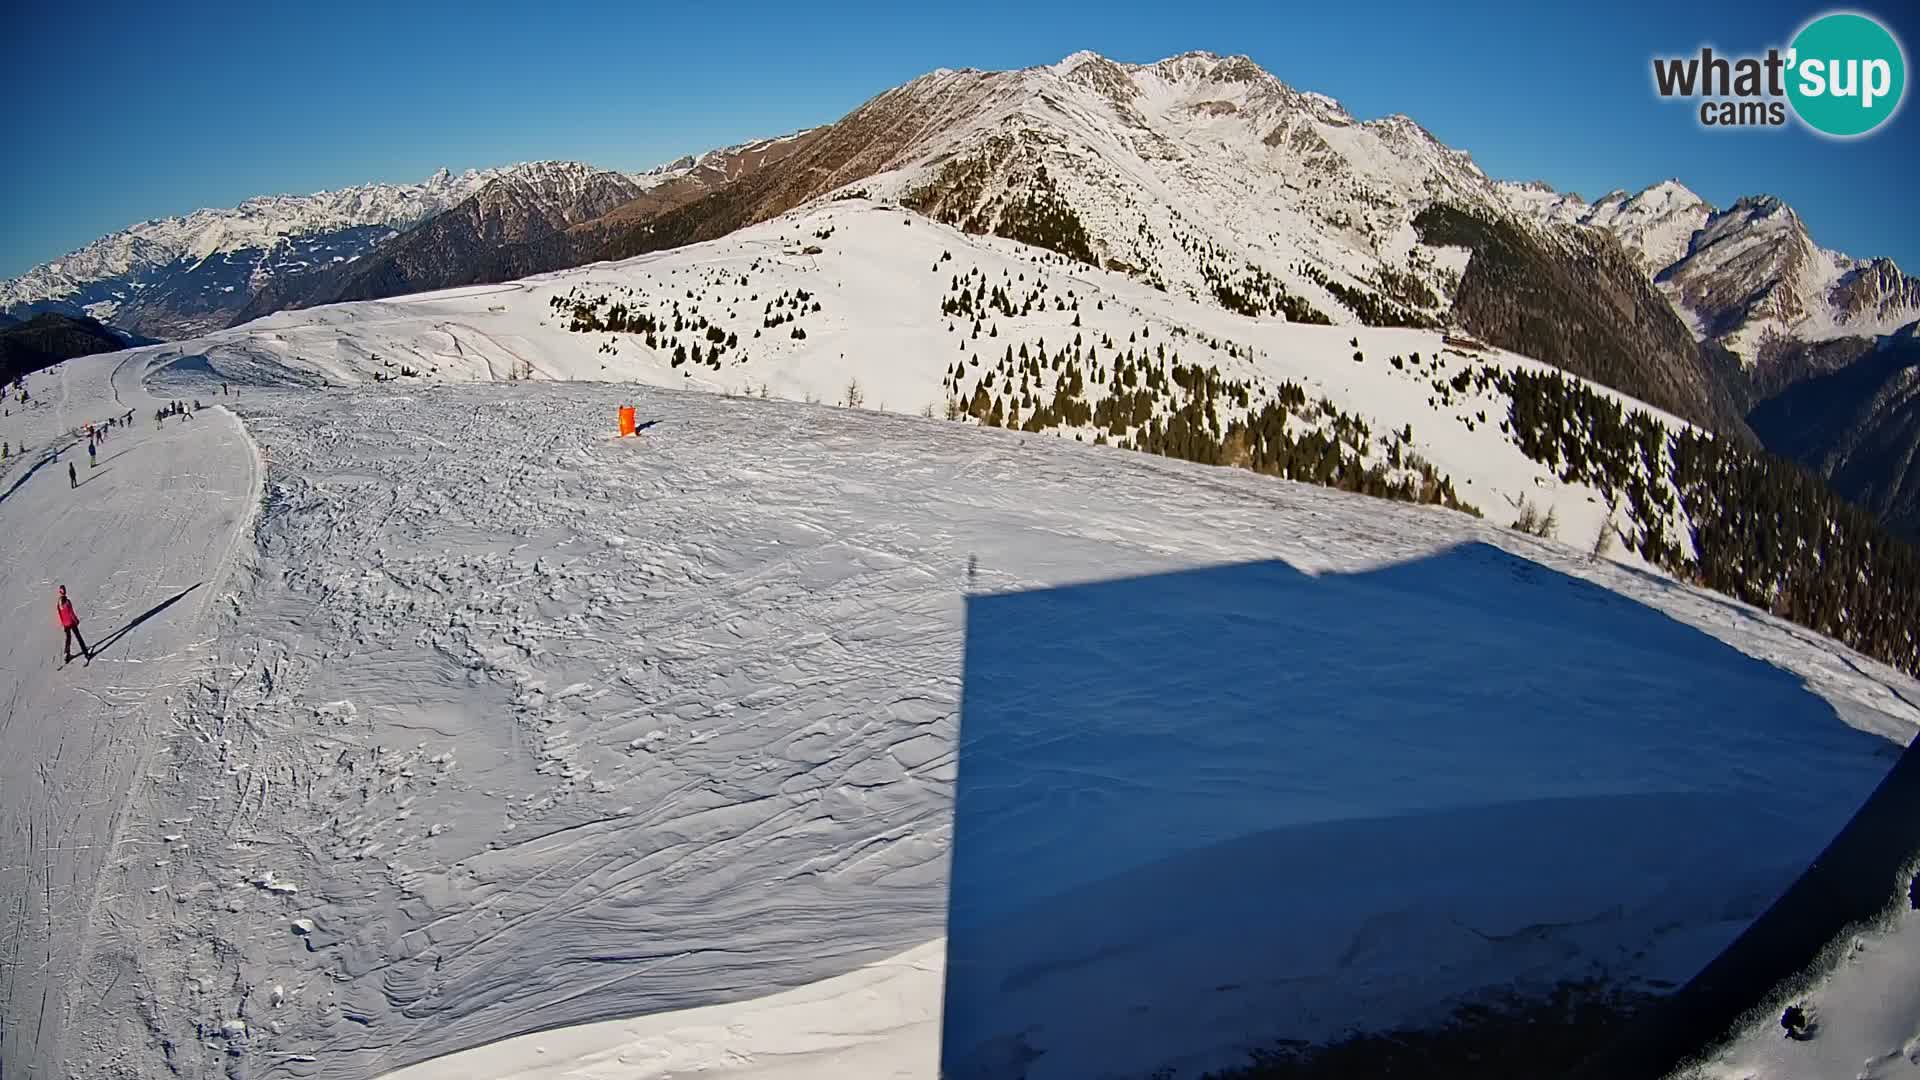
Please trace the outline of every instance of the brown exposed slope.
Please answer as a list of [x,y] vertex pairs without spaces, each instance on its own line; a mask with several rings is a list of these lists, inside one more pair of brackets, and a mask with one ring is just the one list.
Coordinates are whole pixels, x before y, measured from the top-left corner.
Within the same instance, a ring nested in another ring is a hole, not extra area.
[[713,151],[698,158],[684,158],[636,178],[569,162],[537,163],[496,180],[452,208],[391,239],[355,262],[277,281],[261,291],[232,321],[236,325],[278,310],[347,301],[376,299],[465,285],[493,283],[595,261],[610,237],[784,161],[806,139],[806,133]]
[[699,158],[682,158],[662,170],[681,174],[647,190],[596,219],[580,223],[569,230],[573,235],[604,242],[608,237],[697,200],[719,188],[785,162],[806,147],[819,128],[712,152]]
[[[799,135],[775,168],[757,168],[691,202],[609,232],[596,257],[617,259],[717,238],[742,227],[769,219],[832,190],[900,164],[923,140],[972,115],[980,106],[979,99],[969,95],[933,96],[916,93],[915,83],[882,94],[834,124]],[[1008,73],[980,73],[983,82]]]

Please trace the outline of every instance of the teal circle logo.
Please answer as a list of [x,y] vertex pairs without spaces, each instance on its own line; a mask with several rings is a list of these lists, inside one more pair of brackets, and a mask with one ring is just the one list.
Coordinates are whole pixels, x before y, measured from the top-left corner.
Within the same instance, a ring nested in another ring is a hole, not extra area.
[[1835,13],[1818,17],[1801,29],[1790,45],[1787,95],[1796,114],[1812,129],[1830,136],[1845,138],[1867,134],[1888,120],[1898,108],[1904,94],[1906,67],[1903,50],[1891,32],[1871,17],[1853,13]]

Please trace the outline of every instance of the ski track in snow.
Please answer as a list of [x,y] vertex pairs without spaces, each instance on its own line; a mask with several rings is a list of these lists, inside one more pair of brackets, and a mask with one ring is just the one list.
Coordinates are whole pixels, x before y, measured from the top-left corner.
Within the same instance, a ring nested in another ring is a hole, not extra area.
[[[828,1066],[882,1036],[908,1060],[937,1044],[940,970],[923,949],[944,927],[966,596],[1277,557],[1306,573],[1364,570],[1480,540],[1637,600],[1799,675],[1854,727],[1903,743],[1920,723],[1913,682],[1762,612],[1465,517],[1063,440],[875,413],[629,387],[495,384],[474,387],[248,390],[230,401],[264,455],[259,524],[232,560],[217,537],[242,529],[254,454],[221,412],[121,436],[115,469],[121,521],[80,521],[49,470],[0,503],[0,521],[35,554],[0,570],[0,595],[19,618],[51,617],[49,565],[90,586],[75,597],[91,629],[203,579],[191,602],[143,625],[94,666],[49,674],[28,634],[2,656],[14,684],[0,802],[10,846],[60,857],[7,867],[8,880],[59,890],[33,924],[36,889],[8,890],[30,921],[6,946],[8,1030],[46,988],[82,991],[68,1035],[36,1026],[33,1048],[62,1047],[73,1076],[148,1075],[169,1064],[184,1075],[363,1077],[522,1032],[653,1014],[649,1023],[590,1036],[617,1063],[750,1070]],[[764,1017],[796,989],[856,1004],[903,953],[884,994],[895,1010],[865,1033],[794,1013],[801,1045],[710,1038],[702,1055],[660,1033]],[[120,356],[63,364],[58,378],[104,402]],[[633,402],[647,428],[639,439],[612,439],[613,406]],[[203,374],[163,378],[161,396],[211,396]],[[1833,772],[1870,778],[1885,755],[1862,752]],[[82,917],[93,878],[105,882],[93,926]],[[465,1057],[469,1076],[519,1059]]]
[[[130,795],[160,747],[156,731],[166,705],[205,659],[206,617],[244,533],[255,476],[251,448],[235,417],[218,409],[154,430],[154,400],[139,385],[140,366],[114,357],[66,365],[31,380],[41,404],[12,412],[4,436],[28,449],[1,474],[0,533],[8,557],[0,566],[0,607],[13,631],[0,642],[0,745],[0,894],[6,914],[0,921],[0,1060],[25,1075],[58,1076],[52,1055],[63,1046],[75,1058],[92,1052],[96,1017],[127,1002],[126,949],[140,931],[133,920],[128,870],[152,850],[141,845],[154,824]],[[55,585],[67,584],[96,659],[59,668],[61,636],[53,611]],[[85,442],[68,429],[129,410],[136,418],[100,444],[97,467],[86,463]],[[60,483],[71,461],[84,479],[76,491]]]

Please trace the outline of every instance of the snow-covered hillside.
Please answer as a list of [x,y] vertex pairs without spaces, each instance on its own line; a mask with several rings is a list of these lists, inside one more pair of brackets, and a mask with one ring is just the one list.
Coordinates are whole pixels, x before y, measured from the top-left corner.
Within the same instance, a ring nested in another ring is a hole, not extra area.
[[[230,380],[342,384],[362,381],[615,380],[802,401],[845,402],[851,387],[866,407],[910,414],[964,412],[982,391],[1000,401],[1005,427],[1040,426],[1063,437],[1135,444],[1169,430],[1197,393],[1178,384],[1180,369],[1215,369],[1218,396],[1203,403],[1200,425],[1217,436],[1234,417],[1285,400],[1287,436],[1305,447],[1316,438],[1391,481],[1420,483],[1423,464],[1462,502],[1504,525],[1529,504],[1556,513],[1563,538],[1590,544],[1606,514],[1605,496],[1590,484],[1569,482],[1523,453],[1508,430],[1509,401],[1487,378],[1495,370],[1549,372],[1544,364],[1414,329],[1314,326],[1241,316],[1009,241],[972,235],[857,198],[827,202],[708,244],[506,284],[283,313],[170,348],[207,359]],[[1114,427],[1105,403],[1125,404],[1126,422]],[[1677,432],[1685,424],[1647,409]]]
[[[651,248],[646,231],[655,219],[684,209],[697,223],[671,233],[705,239],[837,191],[866,193],[960,225],[1044,243],[1208,304],[1318,323],[1425,326],[1444,323],[1466,259],[1464,251],[1422,243],[1412,221],[1437,203],[1546,228],[1584,224],[1615,234],[1697,331],[1751,361],[1767,341],[1885,333],[1920,318],[1920,285],[1888,260],[1858,260],[1816,247],[1790,207],[1760,196],[1717,211],[1675,179],[1588,203],[1542,185],[1492,181],[1462,148],[1445,146],[1406,114],[1361,121],[1328,96],[1290,86],[1245,57],[1189,52],[1150,64],[1121,63],[1083,51],[1055,63],[1013,71],[939,70],[883,92],[834,124],[687,157],[630,177],[553,161],[435,177],[420,185],[372,185],[311,196],[250,199],[242,207],[138,224],[0,286],[0,312],[58,305],[157,337],[183,337],[275,308],[405,291],[407,281],[451,284],[458,265],[480,267],[464,280],[490,280]],[[291,280],[342,264],[499,179],[524,179],[544,209],[593,207],[593,222],[558,214],[584,231],[534,258],[503,257],[513,236],[440,252],[442,266],[340,292],[339,282]],[[567,171],[663,194],[609,209]],[[725,189],[719,204],[689,206]]]
[[[1683,978],[1802,868],[1920,727],[1920,688],[1872,662],[1749,608],[1467,516],[1046,436],[843,408],[600,383],[367,384],[327,389],[246,380],[297,366],[250,334],[221,349],[152,348],[71,362],[31,380],[38,406],[0,420],[30,452],[0,478],[0,523],[34,523],[28,555],[0,567],[0,604],[31,613],[57,579],[112,640],[90,666],[51,670],[44,641],[21,634],[0,658],[12,705],[0,802],[10,890],[29,917],[5,939],[8,1058],[59,1064],[48,1075],[363,1076],[556,1024],[611,1022],[457,1059],[416,1075],[537,1074],[576,1052],[603,1075],[928,1076],[941,1039],[985,1076],[1078,1076],[1231,1063],[1265,1042],[1432,1019],[1479,990],[1593,978],[1650,993]],[[132,408],[138,417],[78,491],[60,483],[72,424]],[[598,364],[535,320],[512,348],[542,371]],[[435,304],[489,305],[486,295],[384,307],[391,343]],[[148,426],[154,397],[216,403],[190,420]],[[328,376],[370,371],[355,319]],[[506,335],[423,352],[447,367]],[[642,436],[611,437],[619,404],[639,407]],[[875,350],[860,370],[880,383],[901,354]],[[685,296],[698,274],[651,261]],[[1157,940],[1179,956],[1102,946]]]

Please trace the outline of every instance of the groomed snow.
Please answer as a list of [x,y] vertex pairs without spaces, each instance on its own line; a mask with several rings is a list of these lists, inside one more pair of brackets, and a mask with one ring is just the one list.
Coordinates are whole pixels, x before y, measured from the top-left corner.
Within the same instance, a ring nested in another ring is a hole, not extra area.
[[[139,794],[150,765],[169,751],[163,732],[169,704],[208,664],[212,607],[229,588],[258,494],[253,449],[232,414],[216,409],[154,429],[156,398],[142,388],[143,358],[121,354],[72,362],[29,378],[34,403],[9,402],[0,433],[12,451],[0,474],[0,604],[10,627],[0,644],[0,930],[0,1063],[24,1076],[82,1075],[95,1053],[121,1054],[86,1017],[126,1004],[141,930],[133,921],[124,876],[130,860],[168,860],[170,825],[147,816]],[[56,670],[63,644],[54,614],[55,588],[67,585],[95,659]],[[131,410],[135,421],[99,445],[97,466],[71,430]],[[55,1068],[49,1052],[66,1049],[72,1073]],[[81,484],[68,488],[68,464],[76,465]]]

